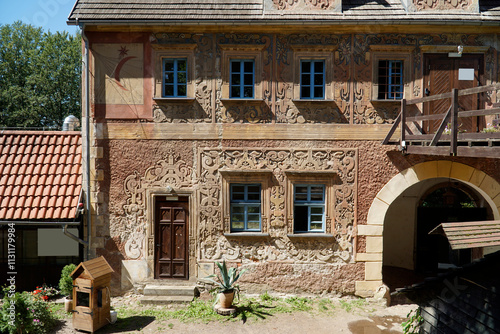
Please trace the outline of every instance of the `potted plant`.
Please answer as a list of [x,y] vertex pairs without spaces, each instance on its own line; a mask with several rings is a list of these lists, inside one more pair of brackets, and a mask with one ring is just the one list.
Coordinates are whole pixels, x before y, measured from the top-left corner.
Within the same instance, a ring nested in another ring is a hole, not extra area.
[[62,295],[65,296],[65,311],[70,312],[73,308],[72,302],[73,284],[73,280],[70,275],[74,270],[77,266],[74,264],[69,264],[64,266],[61,272],[61,277],[59,283],[59,288]]
[[[213,274],[206,277],[209,281],[213,282],[216,286],[212,291],[217,291],[218,293],[216,301],[220,307],[225,308],[230,308],[232,305],[235,293],[239,295],[239,285],[235,284],[235,283],[247,269],[244,269],[239,272],[233,267],[228,269],[224,260],[222,264],[218,262],[215,262],[219,269],[220,275]],[[213,277],[217,278],[217,280],[210,279]]]

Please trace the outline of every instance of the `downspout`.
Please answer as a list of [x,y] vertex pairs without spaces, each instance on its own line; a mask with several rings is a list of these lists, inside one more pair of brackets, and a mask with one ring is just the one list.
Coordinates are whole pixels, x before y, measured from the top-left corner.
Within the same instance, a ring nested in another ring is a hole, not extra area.
[[[88,248],[89,244],[88,241],[83,240],[73,234],[67,230],[69,224],[74,225],[74,223],[67,223],[63,225],[63,231],[64,235],[65,235],[76,241],[84,246]],[[81,190],[79,197],[78,202],[75,213],[75,217],[78,217],[80,214],[80,210],[79,206],[81,202],[82,193],[84,193]]]
[[85,107],[84,105],[85,113],[85,132],[84,134],[86,147],[85,154],[86,159],[85,164],[86,170],[85,172],[86,178],[85,205],[86,209],[87,231],[87,239],[86,244],[87,251],[86,256],[86,260],[91,259],[90,245],[91,247],[91,199],[90,192],[91,194],[90,177],[90,115],[89,117],[90,109],[90,99],[89,95],[90,89],[89,77],[90,79],[89,60],[89,42],[87,37],[85,34],[85,23],[78,23],[77,19],[77,23],[81,30],[81,35],[84,42],[84,54],[82,58],[85,77],[84,91]]

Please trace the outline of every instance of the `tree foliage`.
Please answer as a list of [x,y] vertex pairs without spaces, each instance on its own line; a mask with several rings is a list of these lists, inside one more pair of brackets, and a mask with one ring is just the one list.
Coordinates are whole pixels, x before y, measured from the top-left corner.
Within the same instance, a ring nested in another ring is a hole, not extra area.
[[64,118],[71,114],[80,118],[81,48],[81,35],[73,36],[66,32],[46,33],[41,29],[18,21],[10,25],[0,25],[0,127],[32,127],[50,129],[60,129]]

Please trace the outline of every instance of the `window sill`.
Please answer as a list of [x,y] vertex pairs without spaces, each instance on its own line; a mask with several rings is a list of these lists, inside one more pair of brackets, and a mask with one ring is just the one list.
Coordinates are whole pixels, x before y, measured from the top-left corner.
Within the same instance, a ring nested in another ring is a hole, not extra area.
[[270,236],[269,233],[253,232],[233,232],[229,233],[224,233],[224,236],[228,238],[267,238]]
[[402,99],[373,99],[369,102],[374,103],[396,103],[401,104]]
[[253,99],[243,98],[224,98],[220,100],[222,101],[220,102],[227,103],[235,103],[254,104],[258,104],[264,102],[264,99],[257,99],[251,98]]
[[292,99],[292,102],[297,103],[336,103],[335,100],[329,99]]
[[324,238],[331,239],[335,238],[334,235],[330,234],[326,234],[322,232],[312,233],[314,232],[306,232],[302,233],[298,232],[300,233],[288,234],[287,233],[287,237],[290,238]]
[[173,102],[178,103],[182,102],[183,103],[187,103],[192,102],[196,100],[194,97],[156,97],[152,99],[156,102],[160,102],[164,103]]

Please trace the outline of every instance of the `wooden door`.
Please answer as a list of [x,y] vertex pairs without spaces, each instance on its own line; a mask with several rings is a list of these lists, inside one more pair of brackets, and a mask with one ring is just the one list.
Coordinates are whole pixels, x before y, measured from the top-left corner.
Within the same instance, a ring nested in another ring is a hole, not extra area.
[[156,200],[155,239],[156,246],[155,257],[155,278],[166,279],[172,278],[181,279],[188,279],[188,212],[189,204],[187,198],[179,198],[179,201],[166,201],[163,197]]
[[[482,55],[464,55],[458,58],[448,57],[448,54],[433,54],[425,57],[424,88],[425,95],[436,95],[451,92],[453,88],[460,89],[470,88],[480,86],[482,81]],[[483,117],[468,117],[458,119],[459,131],[464,132],[473,133],[481,130],[484,126],[484,122]],[[444,99],[424,104],[424,114],[429,115],[446,113],[451,105],[451,99]],[[478,94],[473,94],[459,97],[459,111],[470,110],[475,110],[480,108],[480,103]],[[435,133],[441,122],[440,120],[424,121],[423,128],[425,133]],[[467,75],[473,71],[473,75]]]

